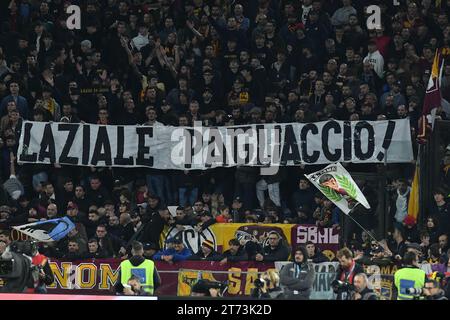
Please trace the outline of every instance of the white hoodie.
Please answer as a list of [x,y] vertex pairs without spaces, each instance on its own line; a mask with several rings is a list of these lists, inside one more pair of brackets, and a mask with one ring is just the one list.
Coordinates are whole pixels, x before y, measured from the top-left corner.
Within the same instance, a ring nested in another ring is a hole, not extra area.
[[408,213],[408,196],[412,188],[408,187],[406,192],[404,194],[400,194],[399,190],[397,190],[397,192],[398,196],[396,202],[396,207],[395,220],[400,223],[402,223]]
[[384,59],[383,57],[378,50],[372,53],[369,52],[367,56],[365,57],[363,62],[367,61],[372,65],[374,70],[381,79],[383,77],[384,69]]

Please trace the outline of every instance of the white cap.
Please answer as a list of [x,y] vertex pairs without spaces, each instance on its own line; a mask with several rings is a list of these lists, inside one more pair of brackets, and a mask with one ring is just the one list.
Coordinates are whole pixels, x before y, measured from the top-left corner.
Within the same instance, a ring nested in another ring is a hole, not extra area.
[[80,45],[83,46],[87,46],[85,47],[91,48],[92,46],[92,45],[91,41],[86,39],[86,40],[81,41]]

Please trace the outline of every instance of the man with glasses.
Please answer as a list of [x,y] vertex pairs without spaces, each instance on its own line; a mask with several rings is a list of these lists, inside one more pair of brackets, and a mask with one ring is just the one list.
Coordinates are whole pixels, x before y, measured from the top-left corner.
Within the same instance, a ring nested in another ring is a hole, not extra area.
[[315,277],[315,271],[313,265],[308,259],[308,253],[305,247],[296,247],[293,253],[293,262],[284,265],[280,271],[280,284],[281,284],[286,298],[291,299],[308,300],[310,296]]
[[113,257],[118,257],[122,256],[126,254],[125,243],[118,238],[112,235],[108,234],[108,232],[105,225],[101,224],[97,226],[95,233],[95,237],[98,241],[100,247],[104,252],[106,257],[110,258]]
[[445,294],[444,290],[442,290],[438,281],[434,279],[429,279],[425,281],[425,284],[423,288],[423,294],[426,298],[428,300],[448,300],[448,299],[445,295]]
[[262,248],[259,253],[256,253],[255,260],[261,262],[265,262],[286,261],[289,255],[289,250],[287,246],[283,242],[280,235],[276,232],[270,232],[268,238],[268,245]]

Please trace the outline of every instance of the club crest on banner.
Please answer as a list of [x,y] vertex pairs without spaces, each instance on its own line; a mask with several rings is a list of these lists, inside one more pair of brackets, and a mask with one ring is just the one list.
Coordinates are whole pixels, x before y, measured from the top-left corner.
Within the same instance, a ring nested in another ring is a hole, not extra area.
[[282,240],[283,238],[284,243],[289,243],[282,229],[278,227],[272,226],[250,225],[246,225],[240,227],[235,233],[235,238],[239,240],[239,241],[243,240],[245,242],[250,241],[254,241],[258,243],[264,247],[269,245],[269,241],[268,239],[269,235],[274,233],[278,235]]
[[[206,229],[199,233],[191,226],[184,226],[183,225],[184,229],[180,231],[175,227],[170,228],[167,233],[165,239],[178,238],[182,240],[185,247],[191,250],[191,252],[196,253],[200,250],[203,241],[207,240],[212,242],[215,250],[217,250],[217,242],[216,237],[210,228],[206,228]],[[166,250],[167,246],[164,242],[164,247]]]

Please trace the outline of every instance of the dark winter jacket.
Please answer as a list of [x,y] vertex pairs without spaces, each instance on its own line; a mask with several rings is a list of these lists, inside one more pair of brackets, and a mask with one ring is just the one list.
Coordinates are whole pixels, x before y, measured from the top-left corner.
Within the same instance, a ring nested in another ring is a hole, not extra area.
[[206,257],[201,249],[195,254],[190,256],[187,260],[193,260],[200,261],[198,260],[209,261],[219,261],[223,259],[222,255],[216,252],[217,251],[213,251],[207,256]]
[[266,262],[285,261],[288,259],[289,255],[289,250],[287,246],[282,243],[282,241],[280,241],[277,247],[273,248],[269,246],[264,247],[261,253],[264,256],[263,261]]
[[285,297],[289,299],[293,299],[308,300],[311,293],[315,275],[314,266],[310,263],[298,264],[294,262],[283,266],[280,272],[280,283],[284,289]]
[[360,292],[361,298],[360,300],[378,300],[377,296],[374,292],[374,291],[368,288],[365,288],[364,290]]
[[311,259],[313,263],[318,263],[329,262],[329,259],[316,247],[315,251],[314,256],[313,256],[308,259]]
[[229,250],[225,250],[227,251],[223,252],[223,257],[221,258],[226,258],[228,262],[248,261],[248,255],[244,247],[240,246],[236,254],[231,254],[233,253]]

